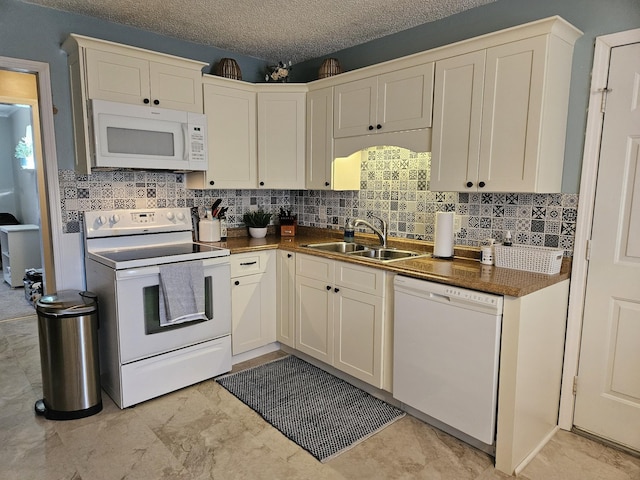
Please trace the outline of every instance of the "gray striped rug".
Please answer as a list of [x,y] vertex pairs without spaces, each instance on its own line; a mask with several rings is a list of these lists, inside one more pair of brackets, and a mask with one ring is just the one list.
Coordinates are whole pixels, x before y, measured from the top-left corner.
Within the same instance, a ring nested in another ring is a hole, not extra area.
[[216,378],[219,384],[259,414],[269,423],[320,461],[325,462],[350,448],[404,416],[404,412],[332,375],[294,356],[289,356],[254,368]]

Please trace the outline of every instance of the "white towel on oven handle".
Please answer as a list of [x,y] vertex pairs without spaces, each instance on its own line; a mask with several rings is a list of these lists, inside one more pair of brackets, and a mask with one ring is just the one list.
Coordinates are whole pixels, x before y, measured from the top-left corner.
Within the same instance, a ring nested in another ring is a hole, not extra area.
[[205,313],[205,298],[204,269],[202,261],[191,261],[159,265],[160,272],[159,291],[159,306],[160,326],[167,326],[197,320],[207,320]]

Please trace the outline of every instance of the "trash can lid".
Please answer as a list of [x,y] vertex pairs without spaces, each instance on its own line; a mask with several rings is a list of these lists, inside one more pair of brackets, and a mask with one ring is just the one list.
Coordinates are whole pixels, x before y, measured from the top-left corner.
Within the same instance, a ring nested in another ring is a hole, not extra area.
[[97,307],[97,295],[91,291],[64,290],[52,294],[41,297],[36,304],[36,308],[38,312],[55,316],[62,316],[90,314],[96,311]]

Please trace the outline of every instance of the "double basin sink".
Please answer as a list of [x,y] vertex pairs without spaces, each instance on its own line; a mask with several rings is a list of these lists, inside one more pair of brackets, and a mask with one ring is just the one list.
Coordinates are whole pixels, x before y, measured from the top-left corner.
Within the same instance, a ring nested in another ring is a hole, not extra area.
[[427,257],[431,255],[430,253],[405,250],[387,247],[375,246],[340,241],[332,242],[318,243],[305,245],[305,247],[317,250],[350,256],[385,263],[393,261],[421,257]]

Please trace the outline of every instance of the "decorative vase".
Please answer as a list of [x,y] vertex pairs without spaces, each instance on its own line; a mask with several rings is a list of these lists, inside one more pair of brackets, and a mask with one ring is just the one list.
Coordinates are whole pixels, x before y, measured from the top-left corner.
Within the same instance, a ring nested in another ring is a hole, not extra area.
[[227,78],[238,80],[242,80],[242,74],[240,68],[235,59],[231,58],[222,58],[215,68],[215,75]]
[[267,227],[249,227],[249,233],[252,238],[263,238],[266,236],[267,232]]
[[320,79],[330,77],[342,73],[342,68],[337,58],[326,58],[323,62],[320,68],[319,67],[318,78]]

